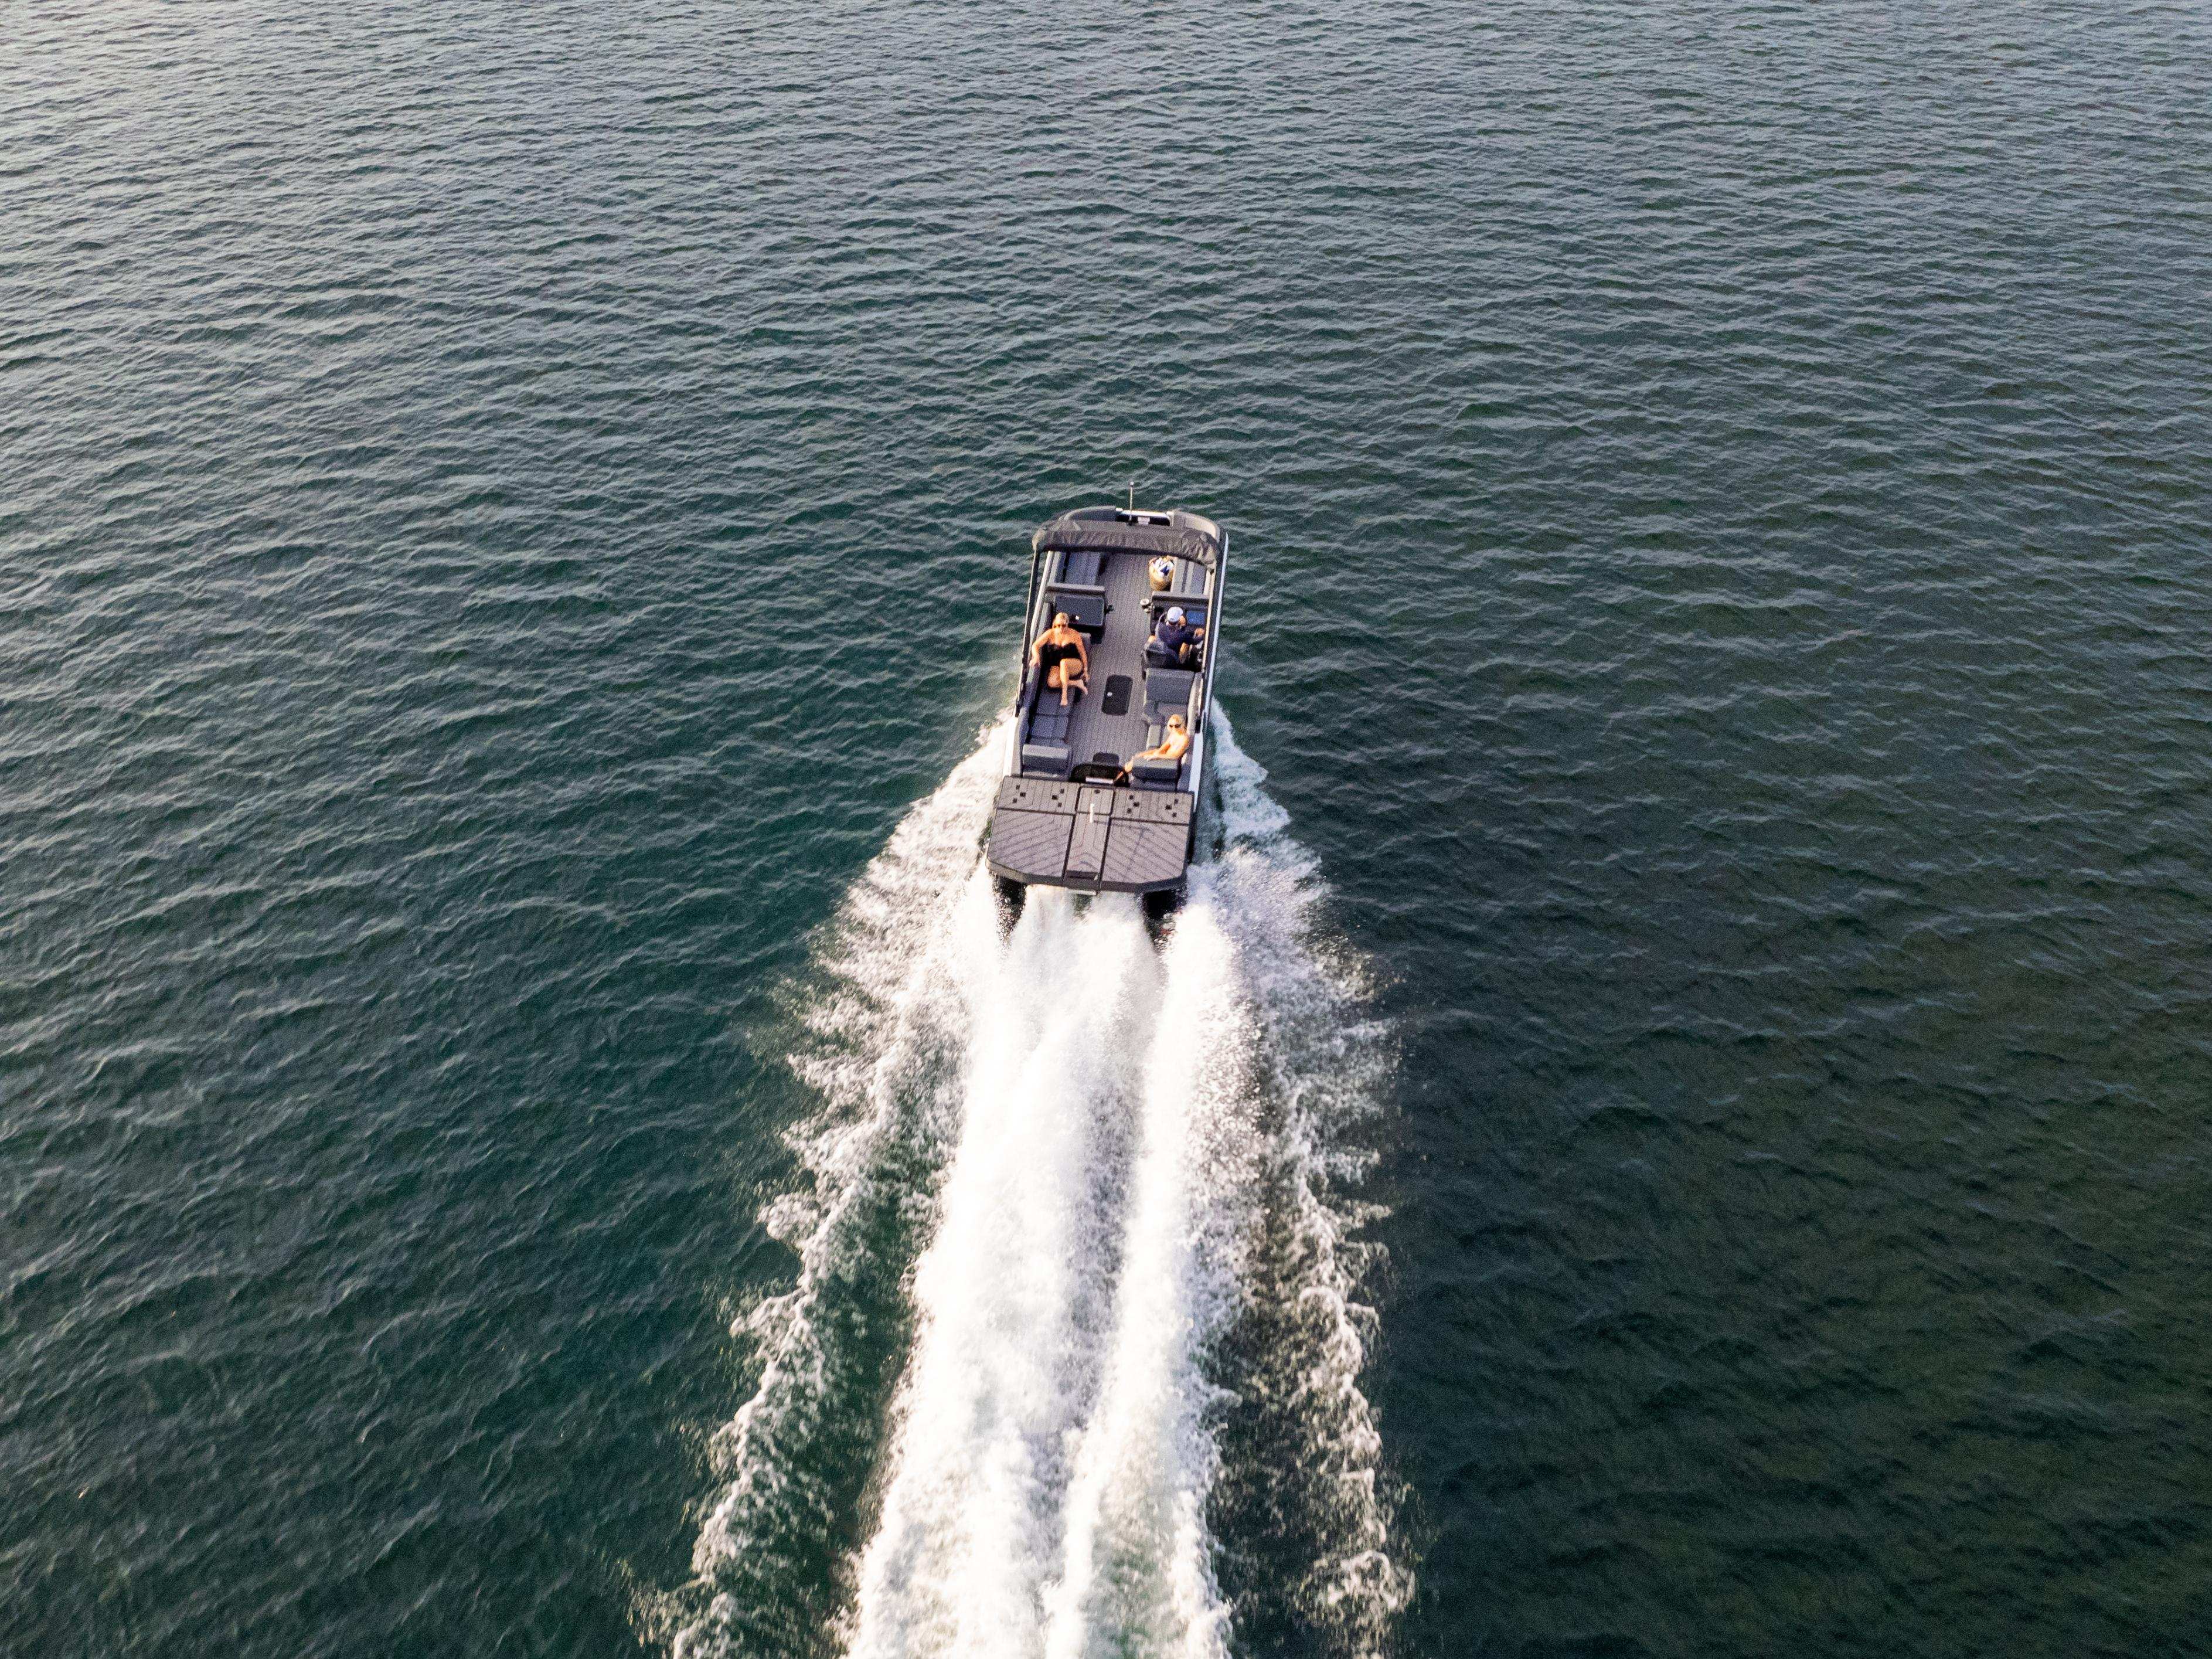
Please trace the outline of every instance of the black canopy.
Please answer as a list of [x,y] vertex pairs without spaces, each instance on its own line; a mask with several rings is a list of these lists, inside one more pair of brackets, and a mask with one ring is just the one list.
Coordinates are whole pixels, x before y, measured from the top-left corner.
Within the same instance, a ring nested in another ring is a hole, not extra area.
[[1112,507],[1077,509],[1047,522],[1033,537],[1033,548],[1170,555],[1213,568],[1220,556],[1223,538],[1218,526],[1197,514],[1177,511],[1165,515],[1169,523],[1145,522]]

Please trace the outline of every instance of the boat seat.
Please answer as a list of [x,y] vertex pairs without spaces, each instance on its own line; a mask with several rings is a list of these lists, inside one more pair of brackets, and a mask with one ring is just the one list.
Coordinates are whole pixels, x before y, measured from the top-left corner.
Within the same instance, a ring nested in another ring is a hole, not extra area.
[[1188,620],[1195,625],[1205,625],[1210,609],[1210,600],[1204,592],[1181,592],[1170,589],[1148,595],[1146,601],[1149,615],[1155,618],[1164,616],[1169,609],[1179,607],[1185,611]]
[[[1174,559],[1174,573],[1166,592],[1178,594],[1187,600],[1194,594],[1203,599],[1210,588],[1212,574],[1206,566],[1197,562],[1178,557]],[[1147,555],[1147,564],[1151,563],[1151,556]]]
[[1060,707],[1058,692],[1047,690],[1041,696],[1027,733],[1027,741],[1066,743],[1075,706]]
[[[1132,781],[1140,785],[1176,787],[1181,783],[1183,770],[1188,761],[1188,754],[1183,761],[1173,762],[1159,759],[1139,760],[1131,763],[1129,769]],[[1145,748],[1156,748],[1166,739],[1167,729],[1164,717],[1148,726]],[[1191,718],[1187,714],[1187,730]]]
[[1096,585],[1100,582],[1104,555],[1099,550],[1067,551],[1062,555],[1063,564],[1057,582],[1081,586]]
[[[1173,667],[1176,665],[1172,659],[1156,651],[1150,642],[1150,630],[1156,628],[1169,609],[1180,606],[1185,612],[1186,621],[1192,627],[1203,628],[1207,625],[1209,608],[1205,597],[1171,592],[1153,595],[1147,600],[1151,618],[1145,653],[1146,663],[1152,667]],[[1202,662],[1206,642],[1200,641],[1199,658]]]
[[1155,759],[1139,759],[1130,763],[1129,771],[1133,781],[1144,785],[1174,787],[1179,783],[1185,762]]
[[1061,611],[1068,612],[1073,625],[1096,642],[1101,638],[1106,627],[1106,590],[1102,585],[1055,582],[1045,587],[1048,615]]
[[[1155,748],[1165,739],[1167,716],[1178,713],[1184,714],[1187,728],[1196,735],[1203,710],[1205,693],[1200,675],[1196,671],[1155,667],[1146,670],[1143,714],[1146,725],[1145,748]],[[1183,762],[1144,761],[1131,763],[1132,781],[1142,785],[1174,787],[1180,785],[1188,757]]]
[[1145,676],[1144,696],[1144,715],[1148,726],[1163,724],[1168,713],[1184,712],[1188,718],[1200,673],[1194,670],[1172,667],[1148,666]]
[[1072,751],[1065,742],[1030,742],[1022,744],[1021,769],[1025,775],[1065,778],[1069,769]]
[[1073,757],[1068,738],[1074,708],[1061,708],[1057,693],[1038,684],[1031,692],[1020,754],[1022,772],[1027,775],[1066,778]]

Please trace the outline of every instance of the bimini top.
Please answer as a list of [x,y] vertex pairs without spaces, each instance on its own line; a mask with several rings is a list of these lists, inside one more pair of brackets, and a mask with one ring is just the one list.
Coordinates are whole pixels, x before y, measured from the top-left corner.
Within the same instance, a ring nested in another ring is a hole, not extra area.
[[1213,568],[1222,550],[1223,537],[1218,524],[1186,511],[1133,511],[1109,506],[1072,510],[1046,523],[1033,535],[1032,550],[1096,550],[1170,555]]

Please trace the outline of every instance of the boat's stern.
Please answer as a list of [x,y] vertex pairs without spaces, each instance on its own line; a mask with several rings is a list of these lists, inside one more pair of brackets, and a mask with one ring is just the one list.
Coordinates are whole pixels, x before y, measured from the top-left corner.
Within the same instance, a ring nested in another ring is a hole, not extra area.
[[1195,796],[1181,791],[1111,784],[1007,776],[1000,783],[990,823],[988,856],[991,873],[1006,882],[1065,887],[1084,891],[1160,892],[1179,890],[1185,879],[1193,840]]

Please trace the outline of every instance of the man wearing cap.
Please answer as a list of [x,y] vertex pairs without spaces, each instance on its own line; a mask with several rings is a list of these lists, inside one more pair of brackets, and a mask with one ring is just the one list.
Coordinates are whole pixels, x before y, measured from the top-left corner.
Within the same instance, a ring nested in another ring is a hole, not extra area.
[[1189,667],[1195,665],[1205,635],[1205,628],[1190,626],[1182,606],[1170,607],[1158,624],[1147,645],[1151,651],[1181,667]]

